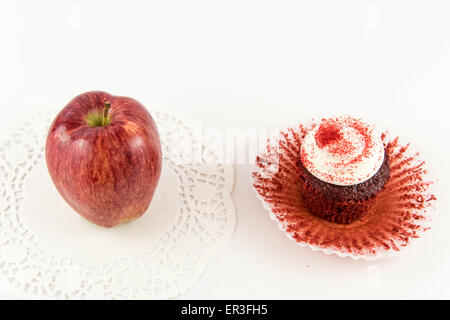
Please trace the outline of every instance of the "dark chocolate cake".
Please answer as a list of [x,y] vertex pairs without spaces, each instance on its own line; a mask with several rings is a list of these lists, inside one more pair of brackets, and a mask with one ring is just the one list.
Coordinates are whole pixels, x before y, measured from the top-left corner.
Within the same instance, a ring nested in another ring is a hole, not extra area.
[[303,165],[301,161],[298,161],[297,166],[299,167],[303,180],[303,190],[304,204],[307,209],[317,216],[331,222],[342,224],[349,224],[363,217],[368,211],[375,196],[383,189],[385,184],[389,179],[390,175],[389,160],[385,152],[385,157],[382,165],[377,173],[370,179],[358,184],[346,186],[336,185],[322,181],[310,173]]

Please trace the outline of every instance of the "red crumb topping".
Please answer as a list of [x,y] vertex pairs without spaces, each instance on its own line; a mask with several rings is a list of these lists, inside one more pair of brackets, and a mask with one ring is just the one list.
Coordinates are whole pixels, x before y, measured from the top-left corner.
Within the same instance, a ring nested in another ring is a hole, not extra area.
[[317,132],[316,133],[315,138],[317,145],[321,148],[323,148],[328,145],[341,139],[342,135],[341,136],[340,131],[341,127],[338,124],[334,123],[326,123],[326,122],[321,124]]
[[340,155],[344,155],[353,151],[354,147],[351,141],[344,139],[340,131],[346,127],[351,127],[357,131],[364,142],[365,147],[362,154],[358,158],[354,160],[355,162],[365,157],[370,156],[370,148],[374,145],[370,135],[370,128],[360,120],[348,117],[349,118],[338,119],[340,118],[323,119],[315,135],[316,142],[319,148],[323,148],[328,147],[329,152]]
[[[334,118],[326,118],[322,119],[314,135],[315,144],[321,149],[325,149],[330,154],[337,156],[342,156],[342,161],[328,164],[340,170],[344,165],[348,167],[347,171],[351,174],[352,168],[362,162],[373,157],[380,157],[380,155],[374,153],[374,147],[376,143],[373,139],[373,130],[370,126],[359,119],[348,117],[338,117]],[[315,163],[317,155],[308,152],[302,147],[301,154],[301,158],[304,165],[311,173],[315,174],[324,175],[324,173],[317,170]],[[327,176],[328,182],[346,182],[348,179],[337,173],[330,172]],[[361,141],[363,148],[359,149],[355,142]],[[368,171],[368,177],[374,173]],[[314,125],[307,131],[314,130]]]

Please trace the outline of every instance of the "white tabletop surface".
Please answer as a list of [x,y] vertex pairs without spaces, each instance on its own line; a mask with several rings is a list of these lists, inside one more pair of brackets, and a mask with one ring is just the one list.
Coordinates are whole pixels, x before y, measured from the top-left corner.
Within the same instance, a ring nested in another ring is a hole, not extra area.
[[[448,196],[450,171],[449,160],[450,54],[449,19],[450,5],[449,1],[384,1],[370,0],[338,1],[209,1],[23,1],[2,0],[0,4],[0,113],[0,128],[4,127],[17,111],[54,101],[67,101],[79,93],[96,89],[133,97],[145,104],[180,111],[203,123],[204,128],[236,129],[241,128],[278,128],[330,114],[344,113],[362,117],[392,131],[414,144],[428,163],[428,168],[439,180],[436,186],[438,198],[432,231],[400,257],[376,262],[365,262],[343,259],[296,246],[280,231],[255,197],[250,182],[251,164],[236,164],[235,200],[238,222],[234,236],[226,248],[212,260],[201,278],[182,298],[194,299],[289,298],[450,298],[450,252],[448,228],[450,220]],[[0,299],[16,298],[0,287]]]

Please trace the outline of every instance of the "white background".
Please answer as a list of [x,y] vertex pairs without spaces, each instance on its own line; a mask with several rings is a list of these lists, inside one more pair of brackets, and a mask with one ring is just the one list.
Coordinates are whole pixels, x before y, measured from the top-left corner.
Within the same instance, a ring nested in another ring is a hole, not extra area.
[[[56,101],[67,101],[79,93],[96,89],[133,97],[148,105],[156,105],[169,110],[178,110],[203,123],[204,128],[276,128],[335,113],[352,114],[389,129],[420,150],[432,174],[439,179],[435,189],[439,197],[432,230],[402,257],[376,262],[364,262],[330,256],[296,246],[282,234],[254,196],[249,178],[251,165],[236,165],[235,199],[238,222],[235,234],[228,246],[212,260],[201,279],[181,298],[288,298],[450,298],[449,206],[447,195],[449,177],[450,37],[450,3],[446,1],[331,1],[108,1],[1,1],[0,5],[0,128],[4,127],[17,111]],[[0,298],[15,298],[1,288]]]

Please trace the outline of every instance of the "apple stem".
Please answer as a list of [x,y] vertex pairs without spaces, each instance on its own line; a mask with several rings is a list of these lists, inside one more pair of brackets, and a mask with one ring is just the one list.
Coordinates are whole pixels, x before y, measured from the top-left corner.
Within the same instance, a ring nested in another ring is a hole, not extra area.
[[102,121],[102,126],[105,126],[107,122],[107,118],[108,110],[109,110],[111,105],[110,102],[105,102],[104,107]]

